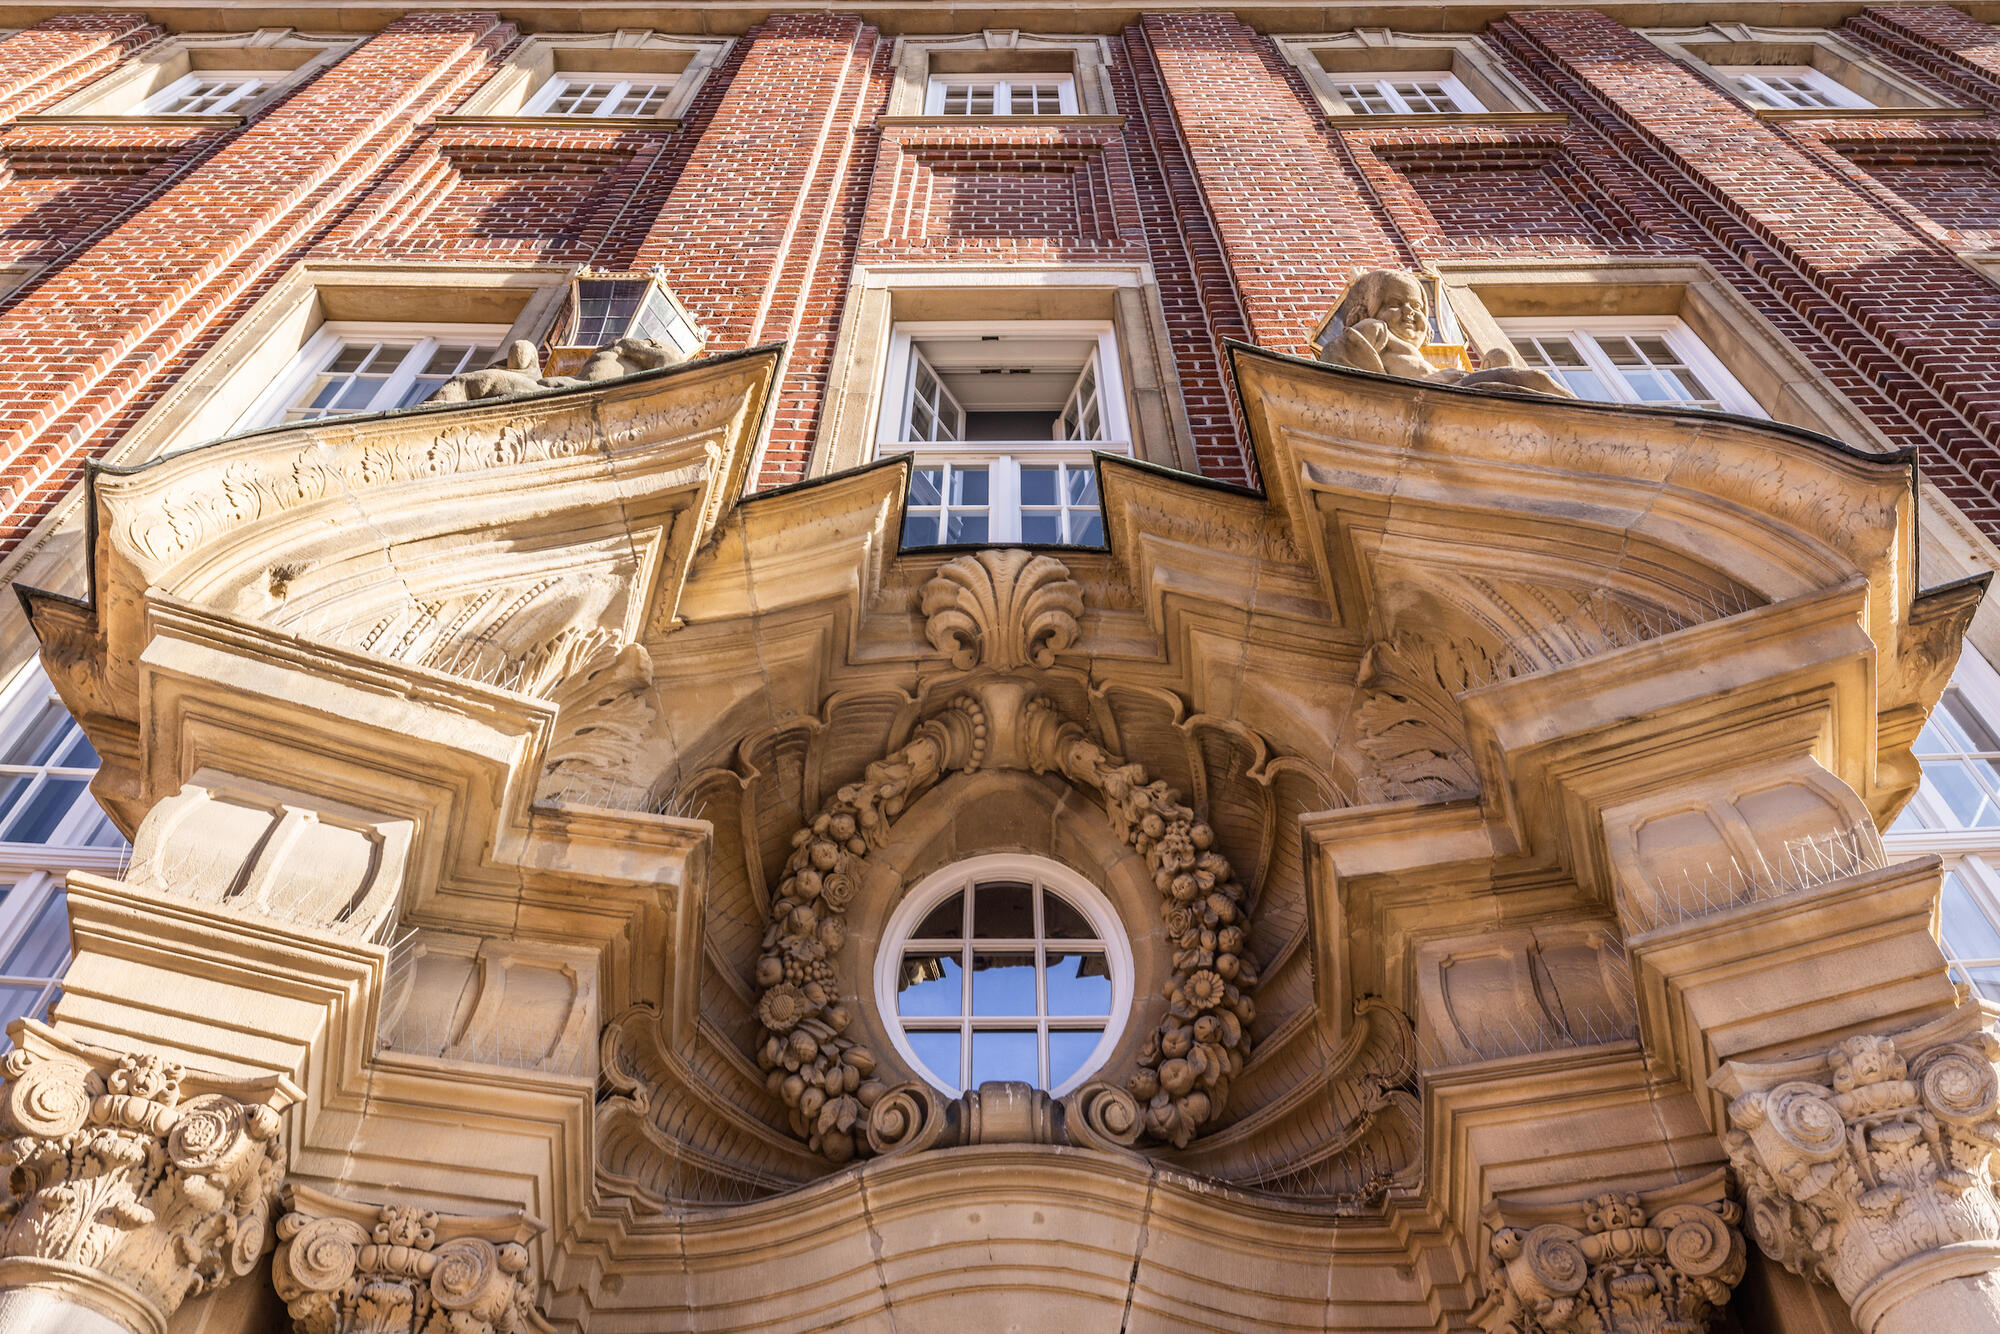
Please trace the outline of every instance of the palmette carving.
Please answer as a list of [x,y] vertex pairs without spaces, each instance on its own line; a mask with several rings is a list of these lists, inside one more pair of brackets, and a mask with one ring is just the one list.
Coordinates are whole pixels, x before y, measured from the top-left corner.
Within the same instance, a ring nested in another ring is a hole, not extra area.
[[1528,1226],[1506,1226],[1503,1210],[1488,1210],[1494,1228],[1483,1272],[1486,1296],[1471,1318],[1489,1334],[1702,1334],[1744,1274],[1746,1251],[1739,1231],[1740,1208],[1721,1194],[1718,1179],[1709,1199],[1650,1207],[1643,1196],[1629,1192],[1601,1194],[1575,1209],[1572,1221],[1551,1220]]
[[1994,1068],[2000,1041],[1983,1031],[1966,1040],[1916,1045],[1916,1055],[1906,1056],[1895,1039],[1873,1035],[1846,1039],[1824,1057],[1830,1080],[1790,1079],[1744,1092],[1730,1104],[1725,1148],[1745,1187],[1753,1234],[1766,1253],[1799,1274],[1830,1283],[1859,1310],[1869,1286],[1898,1265],[1957,1242],[2000,1244],[2000,1198],[1995,1194],[1994,1157],[2000,1148],[2000,1076]]
[[410,1206],[356,1204],[295,1186],[287,1191],[288,1212],[277,1225],[281,1243],[273,1263],[273,1283],[300,1334],[523,1334],[548,1328],[535,1312],[527,1273],[531,1256],[523,1242],[539,1228],[520,1215],[480,1218],[446,1215]]
[[990,667],[1053,666],[1055,655],[1077,642],[1083,605],[1080,588],[1069,576],[1069,568],[1052,556],[1011,549],[986,550],[948,560],[922,590],[921,607],[926,619],[925,635],[934,648],[949,655],[954,666],[965,671],[982,664]]
[[0,1063],[7,1080],[0,1106],[8,1137],[0,1147],[0,1158],[10,1169],[9,1197],[0,1206],[0,1254],[82,1265],[160,1314],[162,1323],[187,1299],[252,1271],[266,1248],[284,1166],[278,1110],[291,1096],[282,1086],[229,1086],[238,1096],[215,1090],[188,1094],[186,1070],[153,1054],[54,1055],[18,1048]]

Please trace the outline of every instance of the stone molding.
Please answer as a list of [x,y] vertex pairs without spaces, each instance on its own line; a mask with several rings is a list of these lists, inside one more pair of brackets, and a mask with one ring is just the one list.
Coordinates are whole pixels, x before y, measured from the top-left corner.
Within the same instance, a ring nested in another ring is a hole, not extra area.
[[1612,1191],[1566,1205],[1512,1206],[1496,1201],[1485,1211],[1492,1231],[1483,1273],[1486,1297],[1471,1317],[1487,1334],[1698,1334],[1707,1328],[1744,1274],[1746,1258],[1738,1204],[1727,1198],[1725,1174],[1718,1172],[1698,1182],[1657,1192]]
[[1753,1233],[1764,1252],[1796,1273],[1834,1286],[1852,1307],[1861,1330],[1872,1330],[1887,1310],[1927,1286],[2000,1266],[2000,1195],[1996,1195],[1995,1155],[2000,1152],[2000,1041],[1971,1012],[1897,1036],[1857,1035],[1808,1060],[1763,1065],[1729,1062],[1713,1082],[1732,1098],[1724,1146],[1744,1186]]
[[525,1334],[550,1328],[535,1311],[527,1241],[541,1231],[541,1224],[518,1212],[490,1217],[452,1216],[410,1205],[376,1205],[347,1201],[295,1184],[285,1188],[286,1213],[278,1223],[279,1246],[273,1264],[273,1283],[299,1334]]
[[10,1197],[0,1207],[0,1286],[54,1287],[73,1300],[114,1315],[136,1329],[162,1331],[183,1301],[253,1271],[266,1248],[285,1163],[280,1112],[300,1095],[286,1078],[228,1082],[198,1076],[156,1054],[99,1051],[68,1043],[31,1021],[17,1032],[20,1045],[1,1062],[0,1116],[9,1137],[0,1147],[0,1160],[11,1170]]
[[871,1107],[866,1130],[870,1150],[883,1157],[960,1146],[1008,1144],[1064,1145],[1110,1152],[1130,1151],[1144,1130],[1141,1104],[1130,1092],[1104,1082],[1090,1082],[1059,1098],[1022,1082],[989,1082],[949,1100],[923,1082],[905,1083],[887,1091]]

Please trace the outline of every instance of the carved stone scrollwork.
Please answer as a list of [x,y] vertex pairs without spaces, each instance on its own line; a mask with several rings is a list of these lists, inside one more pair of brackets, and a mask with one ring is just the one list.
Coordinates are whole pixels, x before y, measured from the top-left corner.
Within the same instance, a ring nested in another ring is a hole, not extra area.
[[927,640],[939,651],[949,655],[953,666],[965,671],[980,665],[1005,669],[1031,665],[1045,669],[1053,665],[1056,654],[1076,643],[1083,606],[1081,592],[1064,564],[1052,556],[1010,549],[982,551],[948,560],[924,587],[921,598]]
[[1721,1173],[1702,1182],[1653,1194],[1604,1193],[1587,1202],[1567,1206],[1489,1207],[1486,1214],[1493,1230],[1484,1269],[1485,1299],[1471,1317],[1487,1334],[1702,1334],[1742,1278],[1746,1260],[1738,1206],[1725,1197]]
[[1103,1082],[1088,1083],[1060,1099],[1020,1082],[989,1082],[949,1100],[927,1085],[913,1082],[891,1089],[874,1103],[866,1126],[871,1151],[880,1156],[911,1154],[930,1149],[987,1144],[1059,1144],[1115,1152],[1129,1151],[1143,1129],[1142,1109],[1130,1093]]
[[9,1196],[0,1207],[6,1230],[0,1240],[0,1286],[53,1284],[139,1328],[161,1329],[184,1300],[252,1272],[267,1246],[284,1165],[279,1110],[298,1097],[288,1080],[227,1082],[196,1076],[154,1054],[109,1054],[67,1045],[31,1024],[22,1034],[23,1045],[0,1062],[7,1081],[0,1102],[8,1139],[0,1145],[0,1160],[11,1169]]
[[447,1215],[411,1206],[358,1204],[295,1185],[286,1188],[286,1213],[277,1226],[281,1241],[273,1266],[274,1288],[286,1304],[298,1334],[524,1334],[549,1328],[534,1310],[526,1243],[541,1227],[519,1213],[487,1218]]
[[[1957,1037],[1921,1030],[1901,1037],[1861,1036],[1846,1039],[1815,1062],[1760,1067],[1731,1062],[1715,1081],[1734,1097],[1724,1146],[1745,1187],[1753,1233],[1762,1249],[1794,1272],[1832,1284],[1853,1307],[1860,1328],[1873,1329],[1883,1310],[1919,1287],[1964,1273],[1948,1252],[1988,1251],[2000,1251],[2000,1199],[1995,1192],[1994,1159],[2000,1148],[1999,1040],[1985,1031]],[[1937,1260],[1938,1276],[1924,1280],[1927,1259]]]

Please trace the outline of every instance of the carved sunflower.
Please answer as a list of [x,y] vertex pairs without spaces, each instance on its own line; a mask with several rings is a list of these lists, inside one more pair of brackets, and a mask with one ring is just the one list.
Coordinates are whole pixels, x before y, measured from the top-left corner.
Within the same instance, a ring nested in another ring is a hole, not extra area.
[[1195,973],[1186,983],[1186,995],[1190,1006],[1197,1011],[1211,1010],[1221,1003],[1226,993],[1226,985],[1223,979],[1214,972],[1205,969]]
[[813,1006],[800,988],[788,983],[782,983],[765,992],[758,1005],[759,1018],[766,1027],[777,1034],[789,1032],[810,1015]]

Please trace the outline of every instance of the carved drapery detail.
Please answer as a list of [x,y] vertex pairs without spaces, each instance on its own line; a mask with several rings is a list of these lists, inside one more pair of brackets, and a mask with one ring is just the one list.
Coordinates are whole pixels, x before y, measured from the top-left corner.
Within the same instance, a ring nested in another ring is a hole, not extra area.
[[357,1204],[294,1185],[286,1189],[286,1213],[277,1226],[280,1244],[273,1263],[273,1283],[300,1334],[524,1334],[549,1328],[534,1311],[527,1242],[540,1228],[520,1214],[483,1218],[448,1215],[410,1206]]
[[1077,642],[1083,605],[1080,589],[1063,563],[1050,555],[1007,549],[982,551],[948,560],[922,590],[921,603],[927,640],[962,671],[981,665],[1003,669],[1053,666],[1055,655]]
[[1824,1055],[1819,1078],[1784,1078],[1796,1069],[1729,1065],[1718,1081],[1742,1089],[1728,1107],[1732,1129],[1723,1142],[1744,1187],[1753,1232],[1763,1251],[1795,1272],[1833,1285],[1861,1313],[1875,1280],[1921,1255],[1958,1243],[2000,1244],[2000,1199],[1995,1195],[1994,1156],[2000,1149],[1999,1039],[1984,1031],[1956,1040],[1919,1034],[1850,1037]]
[[1215,846],[1214,834],[1168,786],[1089,740],[1081,726],[1063,721],[1047,701],[1008,694],[1006,706],[990,708],[962,695],[920,726],[912,741],[867,768],[861,781],[845,786],[797,835],[769,916],[754,980],[761,990],[757,1013],[768,1034],[757,1054],[769,1086],[790,1110],[792,1130],[835,1163],[876,1151],[869,1116],[888,1088],[874,1077],[876,1056],[845,1035],[853,1016],[838,994],[834,961],[845,940],[845,910],[858,884],[859,862],[885,840],[895,816],[949,772],[974,770],[987,761],[993,718],[1018,719],[1000,752],[1036,772],[1054,772],[1100,795],[1118,838],[1143,856],[1153,875],[1175,950],[1167,1017],[1143,1049],[1128,1089],[1144,1107],[1144,1132],[1180,1147],[1218,1118],[1249,1051],[1257,968],[1247,952],[1249,916],[1245,890]]
[[1738,1205],[1725,1197],[1720,1173],[1698,1184],[1656,1194],[1604,1193],[1582,1204],[1513,1210],[1490,1205],[1486,1215],[1493,1229],[1483,1275],[1486,1296],[1471,1318],[1488,1334],[1702,1334],[1743,1276],[1746,1258]]
[[1020,1143],[1065,1145],[1109,1151],[1128,1150],[1143,1130],[1141,1107],[1129,1092],[1103,1082],[1087,1083],[1060,1099],[1024,1083],[996,1081],[947,1100],[925,1083],[913,1082],[891,1089],[874,1103],[866,1127],[871,1152],[883,1156],[965,1145]]
[[184,1300],[252,1272],[267,1246],[284,1167],[279,1111],[297,1096],[286,1080],[228,1083],[197,1077],[156,1055],[103,1053],[58,1045],[30,1028],[0,1066],[7,1080],[0,1104],[7,1135],[0,1156],[10,1170],[9,1198],[0,1206],[4,1255],[89,1273],[136,1309],[154,1315],[160,1328]]

